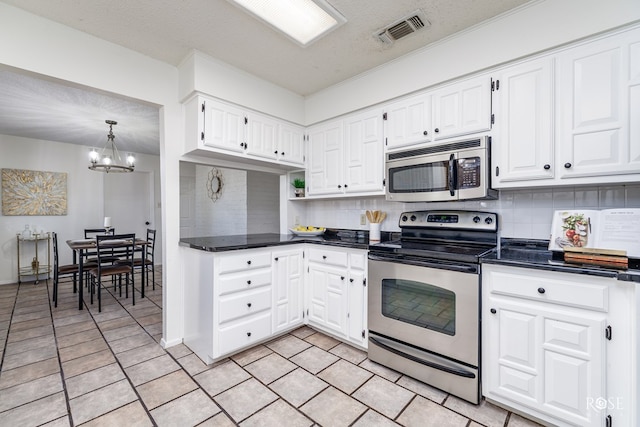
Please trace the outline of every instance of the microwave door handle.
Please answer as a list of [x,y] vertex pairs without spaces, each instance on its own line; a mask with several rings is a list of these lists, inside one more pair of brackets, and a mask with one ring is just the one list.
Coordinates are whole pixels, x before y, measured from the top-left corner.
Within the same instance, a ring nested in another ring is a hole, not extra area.
[[457,187],[457,178],[456,173],[457,175],[455,155],[452,153],[450,156],[448,167],[448,188],[451,196],[455,196],[455,191]]

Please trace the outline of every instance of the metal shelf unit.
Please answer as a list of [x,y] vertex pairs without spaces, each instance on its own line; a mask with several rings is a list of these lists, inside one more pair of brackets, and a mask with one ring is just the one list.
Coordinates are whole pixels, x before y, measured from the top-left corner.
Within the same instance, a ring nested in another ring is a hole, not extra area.
[[[38,284],[41,276],[45,275],[45,279],[48,280],[52,271],[51,258],[51,234],[49,232],[42,234],[35,234],[31,237],[26,238],[17,233],[17,253],[18,285],[22,282],[23,277],[31,276],[35,277],[35,284]],[[24,266],[21,260],[24,251],[31,249],[24,245],[33,243],[33,248],[31,254],[35,254],[32,260],[28,265]],[[44,243],[46,246],[46,264],[41,262],[39,256],[39,248]]]

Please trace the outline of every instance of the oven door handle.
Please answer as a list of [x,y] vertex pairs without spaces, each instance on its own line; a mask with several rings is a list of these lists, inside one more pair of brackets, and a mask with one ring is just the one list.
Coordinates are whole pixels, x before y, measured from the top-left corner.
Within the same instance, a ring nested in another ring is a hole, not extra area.
[[429,360],[405,353],[397,349],[383,343],[379,340],[370,336],[369,340],[380,347],[395,354],[426,366],[452,374],[467,378],[476,378],[476,376],[473,372],[459,368],[443,365],[435,361]]
[[406,257],[399,253],[391,254],[385,254],[384,256],[380,256],[370,253],[369,254],[368,259],[372,261],[392,262],[403,264],[447,270],[465,273],[477,274],[479,272],[477,264],[463,264],[448,262],[444,262],[440,263],[421,259],[417,259],[410,257]]
[[451,153],[448,165],[448,188],[451,196],[455,196],[455,192],[457,188],[457,172],[455,154]]

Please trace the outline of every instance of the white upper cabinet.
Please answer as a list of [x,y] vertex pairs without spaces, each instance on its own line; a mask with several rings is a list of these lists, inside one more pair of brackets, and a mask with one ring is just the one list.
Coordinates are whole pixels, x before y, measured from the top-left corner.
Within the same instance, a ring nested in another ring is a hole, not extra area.
[[514,181],[545,179],[553,178],[555,168],[553,164],[553,58],[543,58],[538,60],[527,62],[503,69],[497,77],[495,95],[498,100],[495,111],[497,136],[494,140],[494,160],[493,165],[494,183]]
[[463,135],[491,130],[491,78],[487,75],[483,75],[444,86],[433,91],[429,91],[388,104],[384,108],[385,126],[384,130],[386,150],[391,150],[408,146],[422,144]]
[[304,130],[302,127],[287,123],[280,123],[279,127],[278,148],[278,159],[282,162],[290,163],[296,165],[304,165],[305,161],[304,140]]
[[491,130],[491,78],[487,76],[481,76],[448,85],[433,92],[433,135],[436,140]]
[[279,149],[278,144],[278,122],[270,117],[256,113],[247,113],[247,138],[246,153],[249,154],[274,160],[278,158]]
[[344,121],[345,170],[344,191],[348,193],[353,193],[383,190],[384,168],[383,145],[383,117],[381,109],[375,109],[364,113],[348,116]]
[[204,137],[203,142],[205,146],[219,148],[235,152],[243,152],[246,139],[246,117],[244,111],[230,105],[221,103],[211,100],[203,100],[204,110]]
[[420,94],[420,95],[398,101],[388,105],[384,109],[385,125],[384,129],[385,139],[385,145],[388,150],[397,148],[431,141],[432,98],[430,94]]
[[307,171],[308,183],[308,197],[327,195],[336,196],[358,194],[383,194],[384,165],[383,148],[383,123],[382,109],[373,109],[365,112],[351,115],[310,128],[309,133],[309,158]]
[[640,149],[637,119],[640,115],[640,29],[599,40],[565,51],[558,55],[557,85],[558,89],[558,140],[562,142],[559,158],[558,172],[560,178],[566,178],[637,173],[640,162]]
[[496,93],[495,122],[496,137],[492,148],[493,160],[492,177],[495,188],[503,188],[635,182],[640,179],[640,121],[634,118],[640,117],[640,27],[608,35],[498,71],[499,89]]
[[307,191],[308,195],[316,195],[329,194],[341,192],[343,180],[343,127],[342,120],[336,120],[314,127],[309,130],[309,146],[308,181]]
[[232,160],[252,159],[277,164],[299,167],[304,166],[305,158],[303,128],[267,115],[245,109],[198,94],[186,102],[184,107],[185,117],[185,153],[196,152],[200,154],[216,153]]

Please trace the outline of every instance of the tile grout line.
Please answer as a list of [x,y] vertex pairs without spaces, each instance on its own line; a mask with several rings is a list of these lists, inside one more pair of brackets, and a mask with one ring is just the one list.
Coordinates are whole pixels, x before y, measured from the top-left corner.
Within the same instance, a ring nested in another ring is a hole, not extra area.
[[[157,426],[157,424],[151,415],[149,410],[139,394],[136,388],[124,369],[109,342],[104,336],[103,332],[95,318],[90,307],[83,298],[83,303],[87,312],[95,326],[108,348],[125,377],[132,388],[138,400],[142,406],[149,419],[154,426]],[[153,338],[143,326],[139,324],[129,311],[108,288],[103,286],[116,303],[120,305],[130,318],[131,317],[136,323],[136,324],[156,342]],[[85,421],[87,422],[97,419],[133,403],[132,401],[117,408],[115,408],[90,420]],[[112,383],[86,393],[87,394],[103,388],[114,383]],[[70,400],[67,395],[67,406],[70,407]],[[63,380],[66,384],[65,378],[61,368],[61,373]],[[69,407],[69,416],[73,419],[71,412]],[[77,375],[81,375],[87,372],[85,372]],[[150,300],[154,304],[156,303]]]
[[[110,343],[104,336],[104,334],[89,307],[87,305],[87,310],[100,334],[104,340],[125,377],[132,388],[138,400],[139,401],[152,424],[157,427],[157,424],[143,400],[134,384],[119,360]],[[117,304],[119,304],[127,314],[127,315],[131,317],[140,328],[151,337],[154,342],[156,342],[152,335],[145,329],[129,311],[111,291],[108,287],[104,287]],[[130,402],[112,410],[93,419],[99,418],[126,406],[134,402]],[[136,291],[135,286],[132,285],[132,294]],[[132,295],[132,301],[135,296]],[[154,301],[149,300],[154,304]],[[84,303],[86,307],[86,301]]]
[[5,342],[2,351],[2,357],[0,361],[0,375],[4,365],[4,361],[6,354],[6,347],[7,349],[9,335],[13,321],[13,318],[18,297],[19,287],[21,285],[17,285],[15,293],[13,299],[13,306],[11,310],[11,313],[7,329]]

